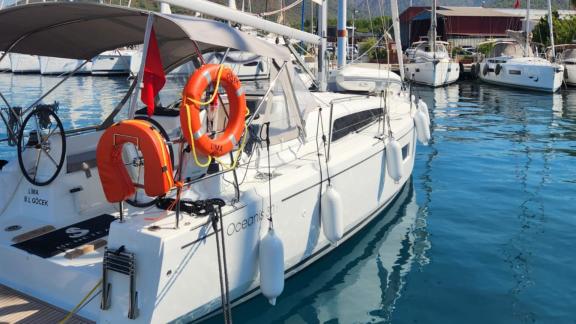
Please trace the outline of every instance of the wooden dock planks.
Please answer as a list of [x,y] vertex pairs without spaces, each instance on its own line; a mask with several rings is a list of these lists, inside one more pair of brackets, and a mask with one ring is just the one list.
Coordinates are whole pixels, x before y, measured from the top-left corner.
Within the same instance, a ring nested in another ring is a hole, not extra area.
[[[0,285],[0,324],[9,323],[16,323],[20,324],[31,323],[57,323],[63,319],[68,313],[68,312],[56,307],[2,285]],[[74,314],[68,321],[67,324],[83,324],[94,323]]]

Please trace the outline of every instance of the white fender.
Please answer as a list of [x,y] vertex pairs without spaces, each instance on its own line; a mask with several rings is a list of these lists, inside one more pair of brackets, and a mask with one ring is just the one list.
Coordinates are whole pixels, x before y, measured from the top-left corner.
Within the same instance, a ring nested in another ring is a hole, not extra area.
[[342,237],[344,232],[343,217],[343,205],[341,197],[337,191],[335,190],[333,186],[328,186],[328,187],[322,198],[321,205],[321,217],[323,233],[331,243],[336,244]]
[[425,115],[426,119],[427,125],[430,126],[430,119],[429,110],[427,105],[424,101],[420,100],[418,104],[418,106],[419,110],[423,111]]
[[259,258],[260,284],[262,293],[269,301],[271,305],[275,305],[277,297],[282,293],[284,286],[284,253],[283,244],[280,238],[275,233],[273,229],[269,229],[268,233],[260,240],[259,249]]
[[399,181],[402,177],[403,170],[402,167],[402,154],[400,144],[394,138],[390,138],[390,139],[386,145],[386,164],[389,176],[395,181]]
[[415,113],[414,117],[414,121],[416,128],[418,140],[424,145],[428,145],[428,143],[430,139],[430,131],[428,123],[426,121],[426,117],[423,111],[419,110]]

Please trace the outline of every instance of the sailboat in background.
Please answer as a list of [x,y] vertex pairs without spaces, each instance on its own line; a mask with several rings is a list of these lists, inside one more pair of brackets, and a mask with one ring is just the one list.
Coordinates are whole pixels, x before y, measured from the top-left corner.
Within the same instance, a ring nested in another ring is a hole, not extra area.
[[54,57],[42,56],[39,59],[40,69],[40,73],[44,75],[59,75],[69,73],[76,70],[76,74],[87,74],[91,73],[92,67],[92,63],[88,62],[84,65],[84,60],[80,60]]
[[[560,65],[539,57],[534,56],[531,46],[530,9],[530,0],[527,3],[526,15],[524,32],[514,31],[506,31],[511,39],[494,41],[490,53],[477,65],[476,70],[478,77],[484,82],[530,90],[528,89],[549,92],[555,92],[560,88],[564,75],[564,67]],[[549,0],[549,14],[551,17],[551,6]],[[553,25],[550,29],[551,35],[553,34]]]
[[10,62],[11,66],[11,71],[14,73],[36,73],[40,72],[40,67],[39,58],[37,55],[33,55],[14,53],[9,53]]
[[411,48],[407,50],[409,61],[406,65],[406,73],[407,79],[416,83],[428,85],[434,87],[443,86],[454,82],[458,80],[460,73],[460,69],[459,64],[453,61],[448,50],[448,43],[437,40],[437,22],[436,9],[437,5],[436,0],[432,0],[431,14],[429,35],[427,39],[421,40],[412,44]]

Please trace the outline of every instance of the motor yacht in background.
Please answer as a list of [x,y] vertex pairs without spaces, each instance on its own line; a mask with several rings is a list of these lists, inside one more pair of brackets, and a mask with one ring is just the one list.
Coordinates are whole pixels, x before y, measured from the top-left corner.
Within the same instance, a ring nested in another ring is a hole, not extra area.
[[63,58],[52,57],[44,56],[39,57],[40,71],[41,75],[59,75],[68,73],[76,71],[76,74],[90,74],[92,69],[92,62],[86,62],[86,64],[84,60],[79,60]]
[[433,0],[431,8],[431,22],[428,39],[413,43],[411,48],[407,50],[408,62],[405,64],[406,78],[413,82],[434,87],[443,86],[457,81],[460,75],[460,69],[459,64],[453,61],[448,50],[448,43],[437,40],[436,11],[436,0]]
[[40,66],[39,57],[36,55],[32,55],[13,53],[9,53],[11,68],[12,73],[40,73]]
[[93,60],[91,73],[94,75],[124,75],[130,73],[131,60],[132,56],[136,54],[138,50],[126,49],[115,49],[108,51],[104,52],[94,58]]

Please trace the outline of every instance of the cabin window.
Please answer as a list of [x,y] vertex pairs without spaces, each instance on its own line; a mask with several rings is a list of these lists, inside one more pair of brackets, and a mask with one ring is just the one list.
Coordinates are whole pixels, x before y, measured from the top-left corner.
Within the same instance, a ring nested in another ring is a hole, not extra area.
[[521,75],[521,71],[519,70],[509,70],[509,74],[512,75]]
[[342,138],[351,133],[356,132],[360,130],[378,120],[382,114],[382,108],[377,108],[375,109],[365,110],[347,115],[339,118],[334,121],[332,134],[331,141],[336,141]]
[[409,155],[409,144],[407,144],[402,147],[402,157],[404,161],[408,159]]

